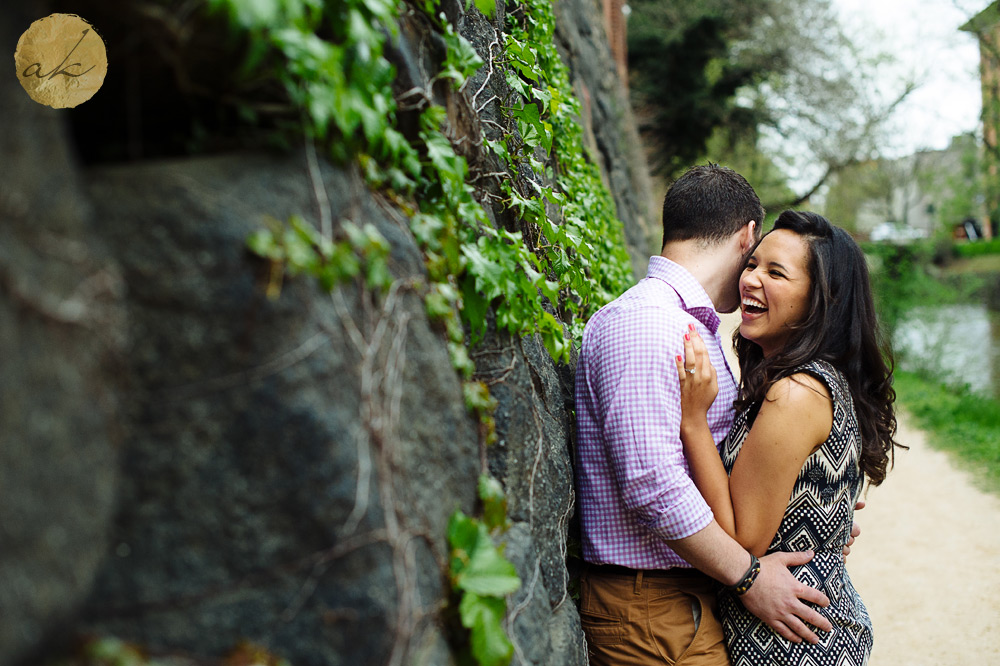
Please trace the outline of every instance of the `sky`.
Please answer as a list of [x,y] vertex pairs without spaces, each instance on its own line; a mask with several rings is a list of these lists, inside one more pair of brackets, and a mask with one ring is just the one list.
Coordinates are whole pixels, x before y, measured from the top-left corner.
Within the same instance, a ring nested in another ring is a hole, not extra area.
[[958,30],[969,18],[985,8],[992,0],[833,0],[846,30],[856,44],[888,51],[897,57],[899,64],[896,68],[884,68],[887,85],[900,75],[913,74],[920,85],[897,110],[892,125],[895,130],[885,148],[886,156],[894,157],[910,154],[921,149],[944,149],[955,134],[979,130],[981,103],[978,42],[972,34]]

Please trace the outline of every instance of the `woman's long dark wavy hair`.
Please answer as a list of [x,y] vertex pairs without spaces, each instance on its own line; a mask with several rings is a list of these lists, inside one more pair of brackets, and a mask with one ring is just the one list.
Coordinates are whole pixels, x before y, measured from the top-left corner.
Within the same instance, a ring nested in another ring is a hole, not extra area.
[[850,387],[861,433],[861,469],[872,485],[879,485],[884,479],[896,446],[904,447],[894,440],[897,425],[893,407],[895,392],[892,386],[893,362],[891,352],[882,335],[876,315],[867,266],[862,251],[849,234],[813,212],[785,211],[777,219],[773,230],[786,229],[802,237],[808,248],[808,268],[810,279],[809,309],[805,319],[795,327],[784,348],[766,359],[757,344],[742,337],[737,330],[733,337],[742,377],[737,410],[761,403],[770,387],[778,380],[792,374],[798,366],[817,359],[827,361],[844,375]]

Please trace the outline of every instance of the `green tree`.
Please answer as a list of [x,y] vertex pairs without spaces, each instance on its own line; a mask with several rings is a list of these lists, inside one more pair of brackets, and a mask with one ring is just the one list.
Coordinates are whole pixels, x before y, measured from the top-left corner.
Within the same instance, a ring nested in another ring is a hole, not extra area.
[[762,119],[753,110],[737,103],[737,90],[756,83],[767,69],[762,63],[738,57],[731,45],[747,37],[764,3],[739,3],[728,0],[710,0],[694,3],[677,0],[633,0],[628,39],[630,83],[641,131],[653,147],[651,162],[657,171],[669,177],[703,155],[707,143],[717,128],[726,126],[733,135],[751,133]]
[[725,0],[691,3],[674,0],[637,0],[633,5],[629,44],[633,97],[644,131],[657,152],[652,161],[667,175],[706,154],[715,130],[724,127],[726,140],[712,146],[718,153],[707,157],[728,163],[751,146],[764,153],[771,163],[787,174],[797,174],[797,192],[787,190],[763,203],[770,210],[799,206],[816,193],[834,173],[849,165],[878,157],[883,135],[879,132],[898,104],[915,88],[911,81],[901,80],[887,89],[881,76],[876,86],[876,75],[891,58],[885,54],[867,55],[845,34],[831,0],[763,0],[751,4]]

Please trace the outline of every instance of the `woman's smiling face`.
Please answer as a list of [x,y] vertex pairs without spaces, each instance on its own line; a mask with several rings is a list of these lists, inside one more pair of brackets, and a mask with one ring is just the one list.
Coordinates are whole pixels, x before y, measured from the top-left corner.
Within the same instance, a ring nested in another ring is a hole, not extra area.
[[793,331],[791,327],[801,322],[806,317],[811,283],[808,265],[809,249],[805,238],[789,230],[780,229],[766,235],[751,255],[739,281],[742,320],[739,334],[760,346],[766,358],[782,348]]

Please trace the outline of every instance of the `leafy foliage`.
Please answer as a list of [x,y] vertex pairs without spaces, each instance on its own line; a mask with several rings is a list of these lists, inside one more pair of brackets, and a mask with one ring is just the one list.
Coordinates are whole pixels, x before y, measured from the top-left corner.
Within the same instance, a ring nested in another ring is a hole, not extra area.
[[[532,192],[518,192],[510,181],[504,180],[500,186],[510,198],[508,205],[518,211],[530,230],[533,224],[540,234],[536,249],[541,269],[555,279],[544,287],[558,295],[561,313],[569,320],[575,338],[582,333],[583,324],[590,315],[630,285],[629,261],[612,199],[602,181],[599,168],[584,146],[579,104],[572,91],[567,68],[559,56],[554,39],[555,19],[551,3],[546,0],[523,0],[524,12],[510,12],[505,54],[510,65],[506,80],[520,94],[508,104],[518,122],[521,138],[508,135],[503,142],[489,142],[498,154],[525,163],[536,172],[555,179],[555,186],[532,180]],[[559,207],[562,219],[555,220],[546,214],[546,202]],[[534,157],[539,153],[551,155],[555,168],[547,168]],[[558,358],[569,352],[564,340],[556,349],[548,348]],[[546,311],[542,317],[551,326]]]
[[742,33],[755,16],[754,2],[730,8],[718,1],[699,3],[662,2],[658,0],[638,0],[630,3],[637,20],[631,21],[628,37],[629,68],[632,72],[632,90],[636,105],[646,110],[642,130],[654,139],[657,150],[653,160],[654,166],[667,175],[680,171],[703,154],[707,143],[716,129],[725,125],[735,135],[751,132],[763,118],[753,111],[737,105],[735,96],[738,89],[755,81],[763,72],[762,65],[730,56],[730,43]]
[[303,273],[316,277],[324,288],[328,290],[363,273],[366,285],[370,288],[385,291],[393,281],[386,264],[390,246],[378,230],[370,223],[360,227],[349,221],[344,221],[341,228],[345,235],[344,239],[336,242],[319,234],[314,227],[298,216],[292,216],[286,225],[272,218],[268,219],[270,228],[256,231],[247,240],[248,247],[256,254],[269,260],[272,265],[271,278],[267,291],[270,298],[279,296],[282,275],[295,276]]
[[865,233],[869,229],[859,228],[859,222],[863,217],[905,226],[926,226],[923,220],[913,220],[921,207],[932,217],[931,234],[940,243],[950,245],[954,227],[965,219],[981,217],[983,186],[978,147],[974,136],[966,134],[954,137],[946,150],[920,151],[912,155],[896,159],[883,158],[861,162],[842,168],[831,181],[824,203],[824,214],[838,225],[853,231]]
[[893,169],[890,161],[872,160],[854,165],[839,172],[830,187],[824,204],[824,214],[837,225],[856,232],[858,215],[867,201],[869,206],[875,204],[877,212],[886,220],[893,219],[893,190],[902,185],[907,175]]
[[479,494],[485,508],[483,520],[471,518],[457,510],[451,517],[448,528],[448,539],[451,547],[450,574],[453,588],[460,594],[459,613],[461,625],[470,630],[471,654],[481,666],[497,666],[509,663],[514,649],[503,629],[502,622],[506,614],[506,596],[519,588],[521,582],[512,564],[503,557],[501,549],[494,544],[492,533],[502,532],[507,527],[506,504],[499,482],[484,475],[479,482]]
[[936,207],[935,214],[939,230],[950,236],[952,228],[958,223],[969,218],[977,219],[981,217],[984,192],[984,170],[982,162],[982,150],[976,138],[971,133],[953,137],[948,152],[958,155],[956,162],[951,164],[930,164],[918,174],[918,181],[922,189],[932,194],[940,204]]
[[762,202],[767,202],[765,206],[766,214],[764,230],[768,230],[775,219],[784,209],[771,205],[771,202],[783,202],[792,201],[796,196],[787,183],[787,175],[769,156],[758,148],[756,134],[735,134],[726,127],[717,128],[708,141],[705,151],[704,161],[723,160],[725,164],[745,177],[753,186]]

